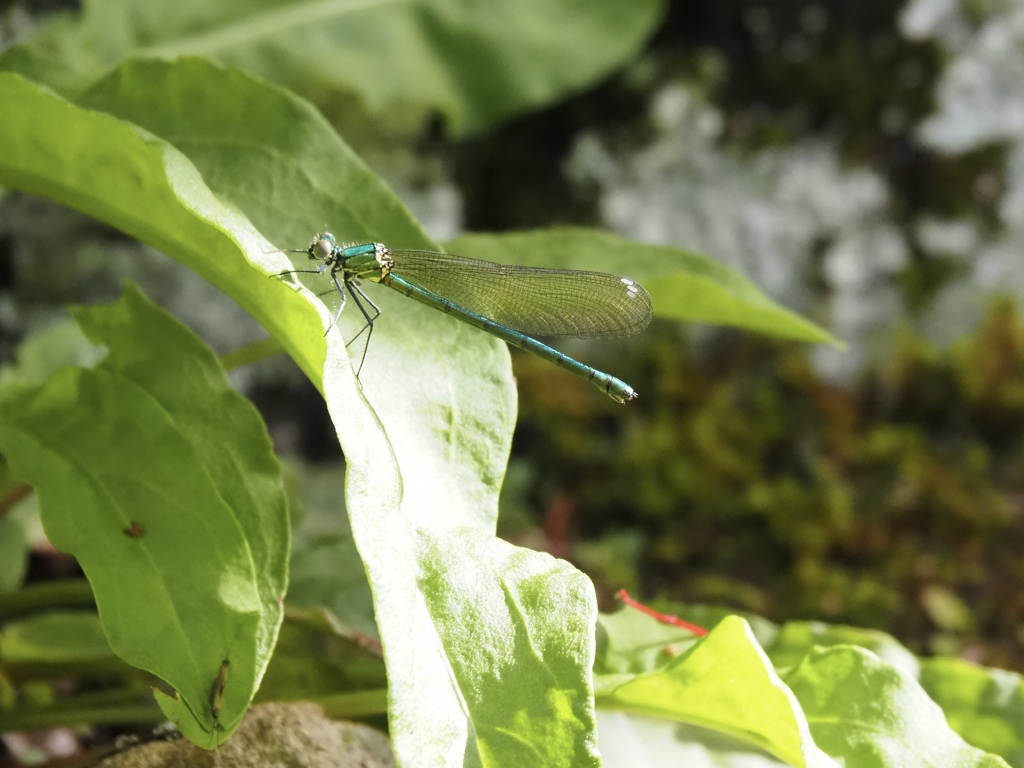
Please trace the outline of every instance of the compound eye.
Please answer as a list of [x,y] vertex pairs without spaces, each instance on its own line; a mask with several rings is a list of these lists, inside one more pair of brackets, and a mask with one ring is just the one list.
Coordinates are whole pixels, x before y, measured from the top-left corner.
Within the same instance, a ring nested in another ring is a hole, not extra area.
[[322,261],[326,261],[332,256],[335,246],[335,241],[333,237],[330,233],[324,233],[319,235],[310,248],[309,253],[310,258]]

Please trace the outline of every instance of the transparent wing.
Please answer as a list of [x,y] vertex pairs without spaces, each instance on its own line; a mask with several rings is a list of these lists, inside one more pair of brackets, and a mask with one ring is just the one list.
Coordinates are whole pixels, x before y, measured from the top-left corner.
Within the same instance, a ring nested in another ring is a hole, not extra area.
[[530,335],[547,336],[606,337],[628,336],[644,331],[652,317],[651,297],[643,287],[629,279],[603,273],[506,265],[435,252],[407,250],[389,250],[394,262],[393,272],[432,293],[514,330]]

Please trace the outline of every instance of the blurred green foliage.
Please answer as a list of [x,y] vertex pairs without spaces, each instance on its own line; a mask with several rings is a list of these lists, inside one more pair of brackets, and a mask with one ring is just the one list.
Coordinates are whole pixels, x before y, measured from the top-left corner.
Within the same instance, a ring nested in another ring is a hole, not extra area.
[[1024,324],[1013,304],[998,301],[977,333],[944,352],[937,351],[909,332],[899,333],[891,363],[864,376],[853,388],[835,387],[814,374],[807,349],[728,332],[698,345],[665,324],[655,328],[651,345],[641,356],[621,358],[618,369],[642,392],[637,403],[610,413],[531,360],[517,356],[516,372],[525,395],[513,453],[533,479],[508,489],[509,495],[523,494],[548,513],[542,525],[550,549],[575,560],[596,579],[606,598],[622,585],[688,602],[719,602],[777,619],[818,618],[889,630],[920,652],[958,653],[995,666],[1023,669],[1024,605],[1019,589],[1024,569]]

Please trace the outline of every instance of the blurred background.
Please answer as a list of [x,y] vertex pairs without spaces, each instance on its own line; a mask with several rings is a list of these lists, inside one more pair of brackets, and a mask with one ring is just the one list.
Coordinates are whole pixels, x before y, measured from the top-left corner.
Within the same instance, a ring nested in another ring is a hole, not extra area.
[[[659,322],[635,340],[568,344],[562,349],[631,383],[642,397],[620,408],[554,366],[513,351],[521,410],[502,501],[501,536],[569,559],[593,577],[605,609],[622,586],[641,598],[722,605],[773,619],[818,619],[886,630],[919,653],[945,653],[1024,672],[1024,110],[1024,5],[1013,0],[678,0],[666,3],[641,50],[622,66],[571,96],[465,134],[429,108],[370,112],[342,96],[308,93],[351,145],[394,187],[434,238],[570,224],[605,228],[633,238],[702,252],[745,273],[773,298],[835,332],[847,349],[782,342],[734,330]],[[29,195],[0,192],[0,357],[9,359],[20,340],[64,316],[67,303],[112,301],[130,277],[224,354],[266,335],[238,307],[184,267],[85,217]],[[329,417],[318,393],[284,355],[232,372],[234,383],[258,404],[304,495],[308,516],[296,533],[297,547],[346,537],[314,515],[321,508],[336,521],[342,461]],[[0,43],[10,45],[67,3],[0,3]],[[30,575],[56,573],[67,565],[41,545],[29,563]],[[316,563],[296,560],[293,589]]]

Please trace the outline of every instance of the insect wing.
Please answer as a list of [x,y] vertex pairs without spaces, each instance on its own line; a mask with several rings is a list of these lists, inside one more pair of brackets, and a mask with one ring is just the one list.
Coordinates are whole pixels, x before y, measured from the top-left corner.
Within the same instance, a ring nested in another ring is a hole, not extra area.
[[516,331],[536,336],[615,337],[634,335],[644,330],[652,318],[651,298],[643,287],[631,280],[605,273],[508,265],[435,252],[392,249],[393,272],[418,286],[467,310],[479,314]]

